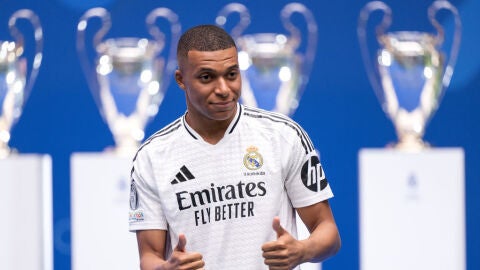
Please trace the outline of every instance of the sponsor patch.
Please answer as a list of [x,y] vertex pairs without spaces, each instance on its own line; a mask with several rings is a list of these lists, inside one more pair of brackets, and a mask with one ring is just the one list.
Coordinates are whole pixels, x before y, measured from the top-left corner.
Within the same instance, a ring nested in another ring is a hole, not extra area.
[[301,172],[301,178],[303,183],[305,187],[312,191],[316,192],[320,191],[324,189],[328,186],[328,182],[326,178],[319,160],[318,156],[312,156],[303,164]]

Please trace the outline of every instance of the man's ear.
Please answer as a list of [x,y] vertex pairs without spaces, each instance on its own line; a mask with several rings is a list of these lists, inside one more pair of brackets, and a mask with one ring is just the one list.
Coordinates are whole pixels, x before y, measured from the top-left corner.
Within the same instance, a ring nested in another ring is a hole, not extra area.
[[183,76],[180,70],[178,68],[175,72],[175,79],[177,83],[181,89],[185,90],[185,85],[183,81]]

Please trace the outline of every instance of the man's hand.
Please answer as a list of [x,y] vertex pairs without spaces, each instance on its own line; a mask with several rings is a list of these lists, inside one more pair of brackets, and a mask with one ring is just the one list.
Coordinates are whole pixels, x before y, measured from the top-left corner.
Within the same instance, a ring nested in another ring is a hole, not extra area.
[[203,258],[201,254],[196,252],[186,252],[186,238],[184,234],[179,234],[179,240],[177,245],[173,251],[170,257],[164,266],[159,269],[166,270],[184,270],[203,269],[205,264]]
[[280,225],[280,219],[277,217],[275,217],[272,225],[273,229],[277,234],[277,240],[275,241],[265,243],[262,247],[263,255],[265,264],[268,265],[270,270],[275,270],[292,269],[302,262],[303,253],[304,247],[302,243],[296,239],[287,231]]

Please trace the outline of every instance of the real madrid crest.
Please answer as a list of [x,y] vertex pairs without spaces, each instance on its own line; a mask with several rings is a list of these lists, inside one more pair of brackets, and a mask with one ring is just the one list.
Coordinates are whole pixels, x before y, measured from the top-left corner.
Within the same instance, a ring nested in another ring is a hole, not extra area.
[[262,155],[258,152],[258,148],[254,146],[251,146],[246,149],[247,153],[244,155],[244,159],[243,159],[245,167],[250,170],[257,170],[261,168],[263,164],[263,159]]

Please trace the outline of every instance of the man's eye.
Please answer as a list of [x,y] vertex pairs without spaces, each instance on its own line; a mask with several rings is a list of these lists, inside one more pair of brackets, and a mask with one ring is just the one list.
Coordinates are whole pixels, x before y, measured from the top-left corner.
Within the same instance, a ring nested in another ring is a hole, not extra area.
[[228,73],[228,78],[231,79],[236,79],[238,75],[238,72],[234,71]]
[[206,82],[204,81],[209,81],[211,78],[212,77],[208,74],[204,74],[200,76],[199,75],[200,80]]

